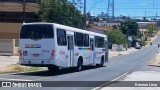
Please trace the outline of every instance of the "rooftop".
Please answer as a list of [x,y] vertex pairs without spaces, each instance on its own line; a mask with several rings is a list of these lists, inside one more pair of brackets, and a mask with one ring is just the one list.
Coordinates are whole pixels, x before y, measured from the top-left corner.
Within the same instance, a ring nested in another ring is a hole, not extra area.
[[91,24],[91,28],[93,28],[99,30],[104,30],[104,31],[108,30],[112,30],[113,29],[112,26],[98,26],[94,24]]

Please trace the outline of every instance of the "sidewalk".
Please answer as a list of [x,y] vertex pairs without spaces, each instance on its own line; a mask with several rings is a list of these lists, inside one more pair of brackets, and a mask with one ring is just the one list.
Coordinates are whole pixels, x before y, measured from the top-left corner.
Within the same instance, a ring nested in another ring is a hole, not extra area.
[[18,62],[19,58],[18,56],[0,56],[0,68],[8,65],[17,64],[19,61]]
[[149,66],[153,66],[160,67],[160,52],[158,52],[153,59],[149,62]]
[[139,49],[136,49],[132,47],[133,48],[128,48],[127,50],[117,51],[111,51],[110,49],[109,54],[109,58],[121,55],[124,55],[132,53],[137,51]]
[[158,36],[160,33],[159,31],[157,34],[158,35],[153,36],[155,37],[150,38],[150,41],[147,42],[147,46],[151,44],[150,43],[154,41]]

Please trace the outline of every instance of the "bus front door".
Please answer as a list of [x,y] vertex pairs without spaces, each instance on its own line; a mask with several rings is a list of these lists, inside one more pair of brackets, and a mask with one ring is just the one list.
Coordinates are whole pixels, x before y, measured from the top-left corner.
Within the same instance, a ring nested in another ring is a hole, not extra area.
[[94,64],[94,39],[92,37],[90,40],[90,48],[91,52],[90,57],[90,64]]
[[69,67],[73,66],[73,62],[74,64],[73,59],[73,52],[74,54],[73,49],[74,48],[73,41],[73,36],[72,35],[68,35],[67,37],[68,47],[68,57],[67,66]]

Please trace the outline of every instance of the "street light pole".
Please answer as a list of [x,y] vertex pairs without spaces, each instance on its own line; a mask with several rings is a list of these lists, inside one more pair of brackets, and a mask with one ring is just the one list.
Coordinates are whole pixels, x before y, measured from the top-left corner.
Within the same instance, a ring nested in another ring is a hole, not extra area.
[[83,29],[86,30],[86,0],[84,0],[84,9],[83,22]]

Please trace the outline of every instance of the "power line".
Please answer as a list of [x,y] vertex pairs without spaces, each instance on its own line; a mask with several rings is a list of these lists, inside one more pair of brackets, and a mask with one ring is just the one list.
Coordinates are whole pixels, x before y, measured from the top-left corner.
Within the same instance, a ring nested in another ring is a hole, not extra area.
[[[114,8],[117,9],[160,9],[160,8]],[[106,8],[95,8],[98,9],[108,9]]]

